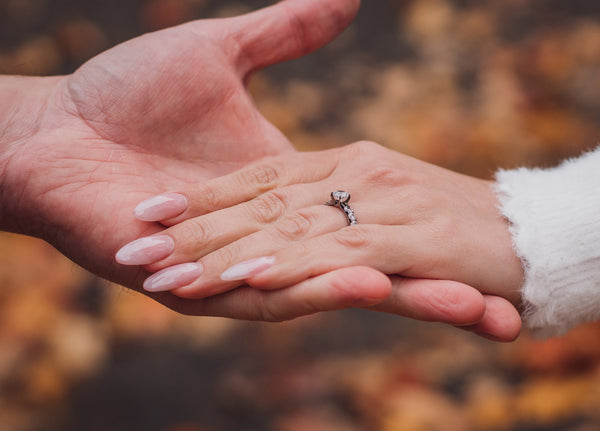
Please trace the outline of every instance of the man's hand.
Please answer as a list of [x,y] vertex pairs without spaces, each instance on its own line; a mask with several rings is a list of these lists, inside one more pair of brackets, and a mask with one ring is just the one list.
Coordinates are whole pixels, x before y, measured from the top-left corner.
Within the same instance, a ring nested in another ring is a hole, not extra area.
[[264,66],[304,55],[330,41],[350,23],[358,8],[358,0],[289,0],[254,13],[236,18],[197,21],[137,38],[116,47],[91,60],[72,75],[61,78],[8,78],[0,88],[10,94],[0,117],[0,151],[4,151],[0,218],[1,228],[46,239],[73,260],[101,276],[130,287],[135,286],[146,276],[139,268],[124,267],[114,262],[114,251],[131,239],[158,231],[160,226],[133,220],[133,209],[136,203],[159,192],[200,183],[210,178],[230,172],[264,156],[293,150],[288,140],[257,111],[245,86],[252,72]]

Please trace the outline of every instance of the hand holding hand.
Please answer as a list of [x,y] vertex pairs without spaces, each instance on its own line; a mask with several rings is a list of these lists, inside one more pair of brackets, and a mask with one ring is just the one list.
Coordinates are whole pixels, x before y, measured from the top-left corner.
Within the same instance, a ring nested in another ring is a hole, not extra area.
[[293,151],[287,139],[256,110],[245,86],[252,72],[267,65],[303,55],[328,42],[351,22],[359,3],[353,0],[290,0],[248,15],[229,19],[197,21],[137,38],[116,47],[91,60],[72,75],[53,78],[3,78],[0,83],[4,103],[0,109],[0,138],[2,186],[1,228],[46,239],[66,255],[97,274],[130,287],[138,286],[146,274],[138,269],[115,264],[113,257],[119,246],[134,238],[160,230],[159,226],[132,220],[132,204],[167,189],[182,189],[235,170],[261,157]]
[[[152,291],[170,290],[184,298],[203,298],[228,292],[245,283],[264,292],[291,286],[309,285],[330,272],[364,264],[385,273],[405,277],[393,278],[394,288],[391,298],[376,307],[381,310],[398,312],[399,303],[404,303],[404,314],[430,319],[441,297],[422,295],[420,304],[408,301],[412,307],[406,308],[406,295],[418,295],[417,286],[429,293],[441,289],[451,305],[453,292],[457,299],[481,311],[483,300],[469,285],[488,295],[488,304],[501,310],[498,315],[506,317],[508,332],[518,332],[518,314],[508,302],[498,302],[500,296],[518,305],[522,273],[520,261],[514,254],[507,226],[496,208],[496,199],[490,183],[448,171],[413,159],[371,143],[359,143],[341,149],[268,158],[253,166],[194,188],[179,191],[189,198],[189,205],[177,208],[162,217],[165,224],[180,222],[159,235],[138,241],[121,252],[121,263],[146,265],[146,270],[159,272],[146,280],[145,288]],[[347,227],[348,220],[340,209],[323,205],[332,190],[348,190],[352,195],[350,204],[361,224]],[[381,282],[373,291],[381,298],[384,286]],[[164,247],[155,247],[151,241],[169,243]],[[148,254],[144,246],[154,247],[155,254]],[[435,304],[422,300],[426,297],[439,300]]]

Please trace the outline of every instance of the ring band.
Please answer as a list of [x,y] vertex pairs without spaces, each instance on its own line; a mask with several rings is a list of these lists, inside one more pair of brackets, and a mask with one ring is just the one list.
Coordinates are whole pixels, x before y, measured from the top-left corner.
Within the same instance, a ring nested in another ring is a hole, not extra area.
[[343,191],[337,191],[331,192],[331,200],[324,204],[330,206],[335,206],[341,209],[344,213],[348,221],[349,225],[354,225],[358,224],[358,222],[353,210],[352,210],[348,204],[351,197],[350,193]]

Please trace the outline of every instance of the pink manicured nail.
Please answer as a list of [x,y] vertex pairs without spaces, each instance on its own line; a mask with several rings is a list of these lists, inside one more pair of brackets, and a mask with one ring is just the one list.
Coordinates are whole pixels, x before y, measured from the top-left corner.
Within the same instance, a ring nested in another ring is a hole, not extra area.
[[199,263],[186,263],[170,267],[162,270],[154,274],[145,280],[143,287],[146,290],[152,292],[166,291],[171,290],[185,286],[198,278],[203,272],[203,266]]
[[165,193],[150,198],[138,204],[134,210],[134,214],[136,218],[142,221],[147,221],[151,222],[163,220],[177,216],[187,209],[188,205],[188,198],[183,195],[175,193]]
[[242,280],[258,274],[272,267],[275,262],[275,258],[272,255],[267,257],[261,257],[245,261],[232,266],[222,273],[220,278],[225,281],[231,281]]
[[170,236],[164,235],[155,235],[136,240],[124,246],[117,252],[115,257],[117,262],[126,265],[144,265],[153,263],[170,255],[173,251],[175,246],[174,241]]

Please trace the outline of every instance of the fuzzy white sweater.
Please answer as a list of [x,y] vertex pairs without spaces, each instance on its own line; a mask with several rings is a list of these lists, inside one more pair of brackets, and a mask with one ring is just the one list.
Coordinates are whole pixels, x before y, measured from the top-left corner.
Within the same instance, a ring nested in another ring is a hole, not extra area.
[[525,268],[525,277],[522,293],[524,307],[523,318],[525,326],[538,336],[544,337],[562,334],[577,324],[600,319],[600,148],[577,159],[568,160],[553,169],[518,169],[497,172],[496,185],[502,213],[510,221],[514,247]]

